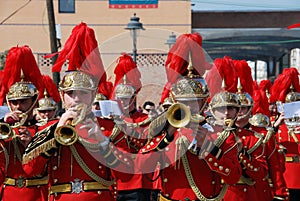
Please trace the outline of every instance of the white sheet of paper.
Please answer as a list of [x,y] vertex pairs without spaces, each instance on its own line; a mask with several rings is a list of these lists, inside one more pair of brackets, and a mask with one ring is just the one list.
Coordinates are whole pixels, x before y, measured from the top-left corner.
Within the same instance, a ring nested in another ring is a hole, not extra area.
[[113,115],[116,116],[121,116],[121,109],[119,107],[118,103],[116,101],[108,100],[102,100],[104,101],[99,101],[100,109],[103,116],[108,117]]
[[295,101],[297,102],[285,103],[283,104],[284,114],[284,116],[285,118],[300,117],[300,101]]

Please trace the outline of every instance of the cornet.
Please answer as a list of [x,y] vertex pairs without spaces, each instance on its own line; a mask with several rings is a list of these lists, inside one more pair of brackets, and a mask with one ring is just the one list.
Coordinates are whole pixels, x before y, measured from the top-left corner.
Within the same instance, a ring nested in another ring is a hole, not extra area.
[[75,109],[79,115],[77,118],[73,119],[68,119],[65,125],[56,128],[54,133],[54,137],[59,144],[67,146],[74,144],[78,139],[78,134],[75,128],[76,125],[78,124],[85,118],[87,109],[87,105],[85,104],[80,104],[76,106]]
[[14,132],[12,130],[13,128],[17,128],[21,126],[26,122],[28,115],[26,113],[22,113],[18,115],[18,116],[20,120],[17,122],[16,122],[11,118],[9,118],[7,119],[8,123],[0,123],[0,139],[3,140],[7,140],[14,137]]

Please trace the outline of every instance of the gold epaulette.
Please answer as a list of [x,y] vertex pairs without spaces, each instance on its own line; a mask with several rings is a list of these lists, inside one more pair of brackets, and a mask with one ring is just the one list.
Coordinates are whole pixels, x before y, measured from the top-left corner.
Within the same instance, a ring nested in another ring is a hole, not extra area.
[[50,150],[52,148],[56,147],[56,141],[54,137],[54,128],[55,130],[57,124],[52,124],[54,125],[49,126],[37,133],[36,134],[30,142],[25,150],[25,152],[23,155],[22,163],[25,164],[26,164],[30,161],[39,156],[40,154]]

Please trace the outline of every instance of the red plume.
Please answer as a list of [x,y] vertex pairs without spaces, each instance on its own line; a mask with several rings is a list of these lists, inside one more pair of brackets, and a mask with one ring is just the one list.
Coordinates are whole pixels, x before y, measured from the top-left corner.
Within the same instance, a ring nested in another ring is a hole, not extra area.
[[240,81],[242,88],[242,92],[245,92],[251,95],[252,97],[253,89],[253,80],[251,72],[251,69],[247,62],[244,60],[234,60],[234,66],[237,73],[237,75],[240,79]]
[[191,60],[193,67],[193,74],[203,76],[206,70],[210,70],[211,66],[208,62],[206,62],[205,54],[202,48],[202,38],[199,33],[195,33],[191,34],[183,34],[177,38],[176,42],[169,51],[165,66],[166,66],[166,70],[168,81],[174,84],[180,76],[184,76],[188,73],[187,69],[189,62],[189,55],[191,56]]
[[[47,75],[43,75],[43,80],[45,87],[46,90],[50,98],[51,96],[55,102],[58,103],[61,101],[60,95],[58,91],[57,85],[56,85],[51,77]],[[43,92],[44,91],[40,92],[40,96],[42,99],[43,97],[44,96],[41,97],[41,95],[43,95]]]
[[269,80],[261,80],[259,84],[259,88],[264,91],[267,91],[268,89],[269,93],[272,86],[272,82]]
[[105,82],[107,83],[98,86],[98,93],[102,94],[108,99],[110,99],[113,91],[113,83],[109,81]]
[[253,86],[253,92],[255,90],[259,90],[260,88],[256,81],[254,79],[252,84]]
[[286,95],[290,92],[290,88],[292,85],[294,89],[293,90],[297,92],[300,92],[299,79],[298,75],[299,75],[298,71],[294,68],[287,68],[280,74],[274,82],[274,83],[271,89],[271,98],[270,98],[272,102],[278,100],[282,102],[285,102],[285,99]]
[[283,74],[288,76],[289,78],[290,76],[291,81],[292,86],[293,84],[294,91],[299,92],[300,92],[299,76],[299,73],[297,69],[292,67],[290,68],[285,68],[282,73]]
[[287,94],[290,89],[291,84],[291,80],[289,76],[282,74],[280,74],[274,82],[273,86],[271,88],[271,93],[270,102],[274,102],[278,101],[285,102],[285,98]]
[[268,116],[269,118],[270,116],[270,115],[268,99],[265,92],[263,90],[259,89],[253,91],[253,96],[252,96],[254,103],[252,110],[252,114],[254,115],[258,113],[260,113]]
[[296,23],[296,24],[289,25],[287,28],[287,29],[291,29],[300,27],[300,23]]
[[169,97],[172,84],[169,82],[168,81],[165,85],[161,95],[161,99],[160,102],[163,103],[164,103],[164,100]]
[[222,88],[222,81],[224,80],[225,82],[225,91],[231,92],[235,93],[237,90],[237,84],[236,73],[233,62],[231,58],[227,56],[223,57],[225,58],[219,58],[215,59],[214,63],[214,67],[210,70],[205,78],[210,90],[210,96],[212,97],[217,93],[224,91]]
[[1,99],[0,101],[2,105],[3,103],[6,95],[10,87],[15,83],[20,81],[21,79],[21,71],[23,71],[24,77],[24,81],[28,81],[32,82],[39,91],[42,91],[43,87],[42,75],[37,64],[34,56],[31,50],[28,46],[18,47],[18,46],[10,49],[6,58],[6,61],[5,66],[3,72],[3,83],[1,87],[0,93]]
[[[114,73],[116,77],[115,78],[114,86],[116,87],[118,84],[123,83],[124,83],[124,79],[126,80],[126,84],[128,84],[134,87],[135,88],[137,93],[141,89],[142,85],[140,79],[141,79],[141,75],[139,70],[138,69],[136,64],[133,60],[132,57],[127,54],[123,53],[118,59],[117,64],[115,68]],[[125,76],[126,74],[126,78]]]
[[52,69],[52,72],[60,72],[63,64],[68,60],[69,61],[68,70],[80,70],[98,80],[100,80],[100,84],[101,83],[106,81],[106,75],[102,61],[99,49],[98,48],[98,43],[95,36],[94,30],[90,28],[83,22],[78,25],[74,27],[70,36],[67,40],[61,52],[60,52],[55,64]]

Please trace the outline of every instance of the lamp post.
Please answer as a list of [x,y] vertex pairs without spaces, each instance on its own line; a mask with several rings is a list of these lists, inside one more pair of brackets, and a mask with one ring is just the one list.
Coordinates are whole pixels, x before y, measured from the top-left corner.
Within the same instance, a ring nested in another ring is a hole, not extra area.
[[140,18],[136,16],[136,13],[133,14],[135,15],[130,18],[130,22],[128,23],[126,28],[124,29],[129,30],[130,30],[131,35],[133,39],[133,59],[136,64],[137,52],[136,45],[138,33],[140,29],[145,30],[143,27],[143,25],[140,21],[139,22]]
[[169,47],[170,50],[171,48],[176,42],[176,35],[172,32],[170,36],[169,34],[169,38],[167,40],[165,44],[167,44]]

